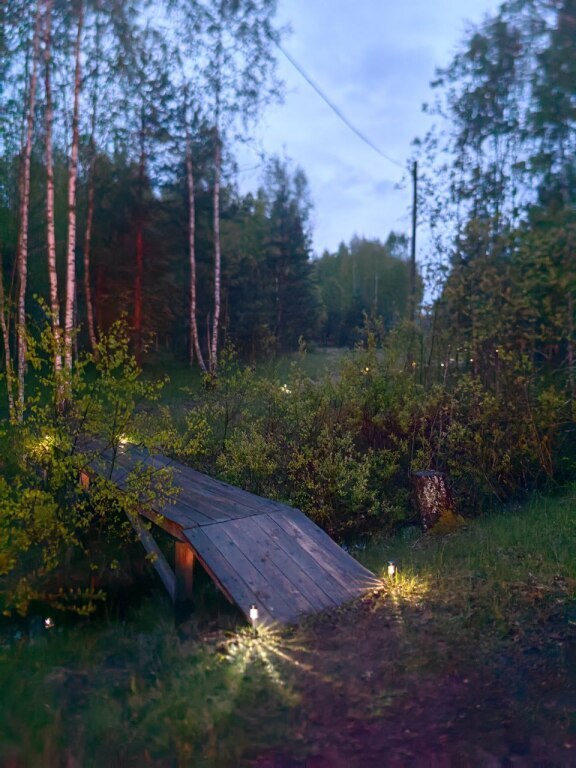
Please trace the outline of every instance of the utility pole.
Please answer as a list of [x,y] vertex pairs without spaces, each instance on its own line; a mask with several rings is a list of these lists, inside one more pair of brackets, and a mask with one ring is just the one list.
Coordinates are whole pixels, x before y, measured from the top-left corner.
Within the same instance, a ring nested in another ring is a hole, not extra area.
[[412,227],[411,250],[410,275],[410,320],[413,324],[415,320],[416,310],[416,239],[417,217],[417,161],[413,161],[412,170],[413,194],[412,213]]

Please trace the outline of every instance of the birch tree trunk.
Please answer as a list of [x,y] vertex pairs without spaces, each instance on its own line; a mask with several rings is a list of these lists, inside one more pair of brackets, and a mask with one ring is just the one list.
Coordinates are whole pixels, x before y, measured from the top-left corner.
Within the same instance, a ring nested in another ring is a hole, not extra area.
[[195,352],[201,369],[206,372],[206,368],[200,346],[197,321],[196,272],[195,241],[195,195],[192,150],[189,131],[187,128],[186,147],[186,158],[187,178],[189,198],[189,247],[190,269],[190,327],[191,331],[190,348],[190,364],[193,364]]
[[7,393],[9,409],[9,418],[11,422],[14,421],[16,415],[13,388],[13,372],[9,336],[9,330],[6,315],[6,309],[4,288],[3,265],[2,255],[0,251],[0,323],[3,339],[5,361],[6,381]]
[[221,290],[221,256],[220,233],[220,187],[221,165],[221,147],[219,131],[216,125],[215,132],[214,168],[213,211],[214,264],[214,312],[212,328],[210,354],[210,371],[214,373],[217,367]]
[[55,373],[58,378],[62,368],[61,337],[60,307],[59,303],[56,252],[54,200],[53,134],[53,111],[51,79],[52,55],[51,57],[52,39],[51,29],[53,0],[46,0],[45,8],[44,49],[45,77],[45,152],[46,174],[46,208],[47,250],[50,296],[51,318],[55,344],[54,363]]
[[143,239],[142,222],[140,218],[137,224],[136,243],[136,267],[134,283],[134,314],[135,356],[136,360],[140,365],[142,352],[142,291],[143,269]]
[[20,174],[20,184],[19,227],[17,249],[17,267],[19,280],[18,287],[17,316],[17,355],[18,377],[17,420],[23,420],[24,406],[24,385],[27,356],[26,331],[26,309],[25,302],[27,282],[28,236],[30,189],[30,167],[33,136],[35,104],[39,57],[41,25],[41,5],[39,0],[36,7],[36,16],[33,39],[32,68],[28,96],[25,139]]
[[65,366],[67,371],[71,371],[72,367],[73,348],[72,339],[74,331],[74,310],[76,295],[76,269],[75,260],[76,238],[76,192],[78,165],[79,137],[79,108],[81,81],[81,40],[84,12],[83,1],[79,7],[78,16],[77,35],[75,49],[74,102],[73,107],[72,130],[72,140],[70,156],[68,187],[68,222],[66,296],[64,340],[65,358]]
[[133,317],[135,352],[136,361],[140,364],[142,353],[142,291],[144,264],[143,215],[143,195],[146,160],[146,129],[144,109],[141,110],[140,151],[138,183],[138,200],[136,242],[136,268],[134,276],[134,313]]
[[[94,176],[96,161],[96,152],[95,135],[98,112],[98,97],[101,44],[99,16],[96,25],[96,45],[94,78],[95,82],[92,93],[91,135],[89,144],[90,158],[88,172],[88,204],[84,248],[84,290],[86,306],[86,318],[89,340],[93,355],[97,356],[97,340],[95,326],[91,280],[91,241],[94,210]],[[96,11],[100,12],[100,5],[96,2]]]
[[87,323],[87,327],[91,348],[94,355],[97,355],[97,341],[95,327],[91,285],[91,238],[94,208],[94,172],[95,158],[93,155],[90,162],[88,185],[88,205],[85,236],[84,251],[84,288],[86,305]]

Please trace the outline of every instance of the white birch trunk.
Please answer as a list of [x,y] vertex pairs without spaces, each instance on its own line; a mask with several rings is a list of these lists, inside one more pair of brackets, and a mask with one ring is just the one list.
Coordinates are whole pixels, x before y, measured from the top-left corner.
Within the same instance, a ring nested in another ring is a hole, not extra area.
[[6,316],[3,270],[3,262],[1,252],[0,254],[0,326],[2,331],[5,361],[6,382],[9,411],[9,418],[11,422],[15,420],[16,411],[13,390],[13,372],[9,338],[9,331]]
[[93,156],[90,163],[88,187],[88,205],[84,249],[84,288],[86,304],[87,322],[87,326],[90,343],[93,354],[97,355],[97,340],[95,330],[94,314],[93,307],[90,275],[91,269],[91,238],[94,208],[94,179],[93,177],[95,160]]
[[[98,97],[101,50],[100,17],[98,16],[96,24],[96,42],[94,86],[92,93],[92,105],[89,167],[88,172],[88,205],[84,246],[84,289],[86,305],[86,318],[89,340],[93,355],[97,357],[98,353],[93,304],[93,298],[91,284],[91,240],[94,210],[94,176],[96,161],[96,151],[95,136],[98,112]],[[100,14],[100,3],[96,2],[96,12]]]
[[64,340],[65,360],[65,366],[68,372],[72,369],[73,346],[72,339],[74,331],[74,311],[76,288],[75,250],[76,246],[76,193],[78,162],[79,138],[79,107],[81,80],[81,66],[80,55],[84,8],[81,1],[79,9],[75,55],[74,98],[72,125],[72,138],[69,168],[68,191],[68,226],[67,249],[66,294]]
[[221,148],[219,131],[216,127],[215,134],[214,168],[213,213],[214,261],[214,311],[211,340],[210,355],[210,371],[214,373],[217,367],[221,290],[221,256],[220,233],[220,186],[221,164]]
[[29,88],[26,121],[25,143],[24,143],[19,187],[20,192],[19,228],[17,249],[18,289],[17,314],[17,350],[18,382],[17,417],[19,421],[23,420],[24,406],[24,386],[27,356],[26,329],[26,307],[25,302],[27,282],[28,238],[29,205],[30,197],[30,167],[33,137],[35,100],[38,75],[38,68],[41,26],[41,13],[40,0],[38,0],[33,40],[32,69]]
[[53,0],[46,0],[45,7],[44,50],[45,74],[45,151],[46,173],[46,207],[47,249],[50,295],[50,306],[55,348],[54,359],[54,365],[56,377],[60,375],[62,367],[60,307],[59,302],[56,251],[54,203],[54,177],[52,135],[53,129],[53,110],[51,80],[51,48],[52,44],[51,33],[51,23]]
[[193,364],[195,352],[201,369],[206,372],[206,367],[200,346],[197,321],[196,270],[195,243],[195,195],[192,150],[190,136],[187,129],[186,146],[186,160],[189,201],[189,247],[190,269],[190,327],[191,331],[190,348],[190,363]]

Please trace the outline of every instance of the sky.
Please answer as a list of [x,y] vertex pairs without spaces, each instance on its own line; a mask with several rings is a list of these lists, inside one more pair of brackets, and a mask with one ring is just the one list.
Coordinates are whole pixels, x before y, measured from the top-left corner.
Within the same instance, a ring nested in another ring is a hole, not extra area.
[[499,6],[499,0],[469,0],[463,5],[445,0],[279,0],[279,23],[291,25],[291,32],[284,37],[283,47],[348,118],[376,146],[400,165],[391,164],[360,140],[321,99],[279,50],[279,76],[286,86],[283,104],[269,106],[254,130],[254,146],[243,148],[239,154],[241,191],[255,190],[259,183],[261,170],[247,170],[258,163],[257,149],[285,156],[303,169],[308,178],[313,206],[312,223],[314,252],[335,251],[341,241],[349,242],[353,235],[385,240],[391,230],[410,234],[411,189],[406,169],[413,139],[426,133],[430,119],[422,111],[422,104],[433,99],[429,85],[437,67],[449,64],[468,23],[476,23]]

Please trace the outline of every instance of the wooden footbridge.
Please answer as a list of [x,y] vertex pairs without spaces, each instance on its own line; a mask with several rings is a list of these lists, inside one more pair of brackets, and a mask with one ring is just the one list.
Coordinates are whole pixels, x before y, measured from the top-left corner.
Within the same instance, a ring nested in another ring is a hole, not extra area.
[[267,625],[277,623],[288,624],[297,622],[302,616],[338,606],[362,594],[376,584],[376,577],[342,549],[321,529],[299,510],[273,500],[266,499],[210,477],[163,456],[148,453],[134,445],[126,444],[114,452],[98,446],[98,456],[91,464],[91,470],[107,476],[122,490],[132,470],[156,470],[169,467],[173,473],[172,484],[177,491],[176,496],[141,507],[140,514],[165,530],[175,539],[175,567],[173,571],[154,541],[149,530],[136,521],[135,526],[140,537],[175,604],[192,601],[193,565],[197,559],[227,598],[249,618],[251,606],[257,606],[260,623]]

